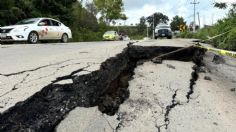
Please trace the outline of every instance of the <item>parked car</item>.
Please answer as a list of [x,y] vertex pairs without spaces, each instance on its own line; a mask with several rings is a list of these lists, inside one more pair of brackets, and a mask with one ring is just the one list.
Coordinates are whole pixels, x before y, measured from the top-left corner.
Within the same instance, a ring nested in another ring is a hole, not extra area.
[[122,35],[121,38],[121,40],[125,41],[129,41],[131,39],[127,36],[129,35]]
[[115,31],[109,31],[105,32],[103,36],[103,40],[119,40],[120,38],[119,34]]
[[42,40],[59,40],[64,43],[68,42],[68,40],[72,38],[72,34],[70,29],[62,23],[54,19],[48,18],[33,18],[29,19],[26,19],[19,22],[14,25],[2,27],[0,29],[0,40],[2,43],[7,42],[23,41],[27,41],[28,43],[35,44]]
[[172,32],[170,26],[165,24],[161,24],[157,25],[157,27],[155,29],[155,39],[160,38],[167,37],[168,39],[172,39],[172,35],[173,37]]

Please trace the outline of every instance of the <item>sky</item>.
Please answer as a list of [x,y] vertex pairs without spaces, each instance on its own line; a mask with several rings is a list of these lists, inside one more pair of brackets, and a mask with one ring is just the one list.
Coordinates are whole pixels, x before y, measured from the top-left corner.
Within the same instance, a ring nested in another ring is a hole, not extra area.
[[[168,16],[170,20],[176,15],[182,16],[186,20],[188,24],[194,19],[193,15],[194,13],[193,8],[193,4],[189,4],[195,0],[124,0],[123,0],[124,4],[124,13],[127,15],[128,19],[126,22],[120,22],[120,23],[128,25],[139,23],[139,19],[143,16],[147,17],[151,15],[155,12],[160,12]],[[231,3],[236,2],[236,0],[196,0],[200,4],[196,5],[196,12],[199,12],[201,26],[205,24],[210,25],[213,23],[217,22],[217,20],[225,17],[229,9],[225,10],[221,10],[216,8],[214,8],[212,3],[217,2],[224,2]],[[198,22],[197,16],[196,18],[197,22]]]

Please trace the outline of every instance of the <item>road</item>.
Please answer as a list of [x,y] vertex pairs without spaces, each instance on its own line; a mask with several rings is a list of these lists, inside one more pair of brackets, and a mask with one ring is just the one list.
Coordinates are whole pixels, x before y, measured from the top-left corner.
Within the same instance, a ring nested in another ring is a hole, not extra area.
[[[188,132],[186,131],[197,132],[233,132],[236,128],[235,121],[236,123],[236,94],[235,90],[236,86],[236,60],[228,57],[223,57],[224,61],[214,60],[215,53],[207,52],[204,57],[203,63],[206,65],[198,68],[202,70],[198,74],[199,78],[195,81],[196,85],[192,85],[194,89],[190,89],[191,85],[190,81],[193,77],[194,72],[193,68],[195,64],[191,61],[165,60],[160,64],[155,64],[150,61],[137,62],[141,64],[134,69],[133,79],[129,80],[129,97],[119,106],[119,110],[113,116],[102,114],[99,110],[97,105],[89,108],[82,107],[78,107],[72,110],[56,127],[56,131],[63,132],[84,131],[82,132],[103,131],[109,132],[112,131],[147,131]],[[126,48],[128,42],[93,42],[81,43],[59,44],[18,45],[0,45],[0,54],[0,112],[4,113],[18,102],[26,100],[36,93],[40,91],[59,77],[69,75],[74,71],[83,68],[83,71],[75,74],[78,76],[89,74],[100,69],[101,63],[112,57],[114,57]],[[194,44],[189,40],[172,39],[174,40],[153,40],[135,43],[134,45],[147,47],[150,46],[157,46],[186,47]],[[61,84],[73,83],[71,79],[67,79],[56,83]]]
[[[27,45],[15,45],[1,46],[0,51],[0,92],[0,112],[2,112],[13,106],[18,102],[26,99],[42,89],[45,85],[46,86],[58,77],[68,75],[72,72],[81,68],[87,67],[84,70],[92,71],[99,70],[100,64],[108,58],[112,57],[119,53],[126,47],[128,42],[92,42],[90,43],[86,43],[54,44],[49,44]],[[72,80],[68,80],[69,82]]]

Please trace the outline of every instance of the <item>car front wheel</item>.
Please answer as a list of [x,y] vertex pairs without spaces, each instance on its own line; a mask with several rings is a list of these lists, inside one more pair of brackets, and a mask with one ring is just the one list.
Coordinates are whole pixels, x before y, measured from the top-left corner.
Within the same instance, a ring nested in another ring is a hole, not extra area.
[[69,38],[68,39],[68,35],[64,33],[62,36],[61,41],[63,43],[67,43]]
[[32,44],[36,44],[38,42],[39,38],[38,34],[36,33],[38,32],[30,32],[28,38],[28,43]]

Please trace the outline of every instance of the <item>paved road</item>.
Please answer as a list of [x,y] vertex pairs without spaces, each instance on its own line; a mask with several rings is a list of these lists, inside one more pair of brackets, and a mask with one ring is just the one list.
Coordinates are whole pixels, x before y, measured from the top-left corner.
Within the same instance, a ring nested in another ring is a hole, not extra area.
[[[2,45],[0,48],[0,99],[0,112],[6,111],[9,107],[14,106],[16,102],[22,101],[33,95],[35,93],[39,91],[45,86],[49,84],[58,77],[68,75],[72,72],[81,68],[85,68],[85,70],[91,71],[98,70],[102,62],[109,58],[114,56],[122,51],[126,47],[128,42],[120,42],[98,42],[80,43],[58,44],[49,44],[27,45]],[[69,79],[68,82],[72,82]]]
[[[189,103],[186,96],[189,91],[190,80],[193,70],[192,68],[194,64],[191,62],[169,61],[165,61],[161,64],[155,64],[151,62],[146,62],[135,69],[135,74],[129,83],[130,97],[120,107],[119,111],[113,116],[109,116],[101,113],[97,107],[87,108],[78,107],[69,113],[67,117],[59,124],[56,130],[60,132],[68,132],[81,131],[83,132],[104,131],[108,132],[113,131],[143,131],[192,132],[234,132],[236,129],[235,121],[236,123],[236,93],[234,88],[236,88],[236,60],[225,57],[223,62],[217,64],[212,61],[215,54],[207,52],[204,58],[205,68],[204,72],[199,74],[199,78],[194,87],[194,93],[191,95]],[[128,42],[90,42],[88,43],[54,44],[26,45],[18,45],[0,46],[0,112],[4,112],[18,102],[28,98],[58,77],[68,75],[72,72],[84,67],[84,73],[94,71],[99,69],[101,63],[119,53],[126,47]],[[135,45],[150,46],[174,46],[183,47],[190,46],[192,43],[188,40],[172,39],[174,40],[160,40],[154,41],[152,40],[143,42],[135,43]],[[67,80],[59,83],[72,83],[72,80]],[[168,108],[177,102],[177,105],[168,110]],[[211,78],[206,80],[206,76]]]
[[[129,42],[127,41],[110,41],[108,42],[87,42],[75,43],[63,44],[59,43],[51,44],[42,44],[32,45],[28,44],[4,45],[0,46],[0,101],[0,112],[2,112],[13,106],[18,102],[26,99],[42,89],[45,85],[46,86],[58,77],[68,75],[72,72],[81,68],[85,68],[85,70],[92,71],[98,70],[102,62],[109,58],[114,56],[122,51],[126,47]],[[185,46],[189,43],[183,43],[179,40],[175,41],[162,40],[157,44],[151,40],[148,42],[142,42],[141,45],[147,46],[160,45],[167,46],[165,45],[174,46]],[[70,82],[72,81],[68,80]]]

